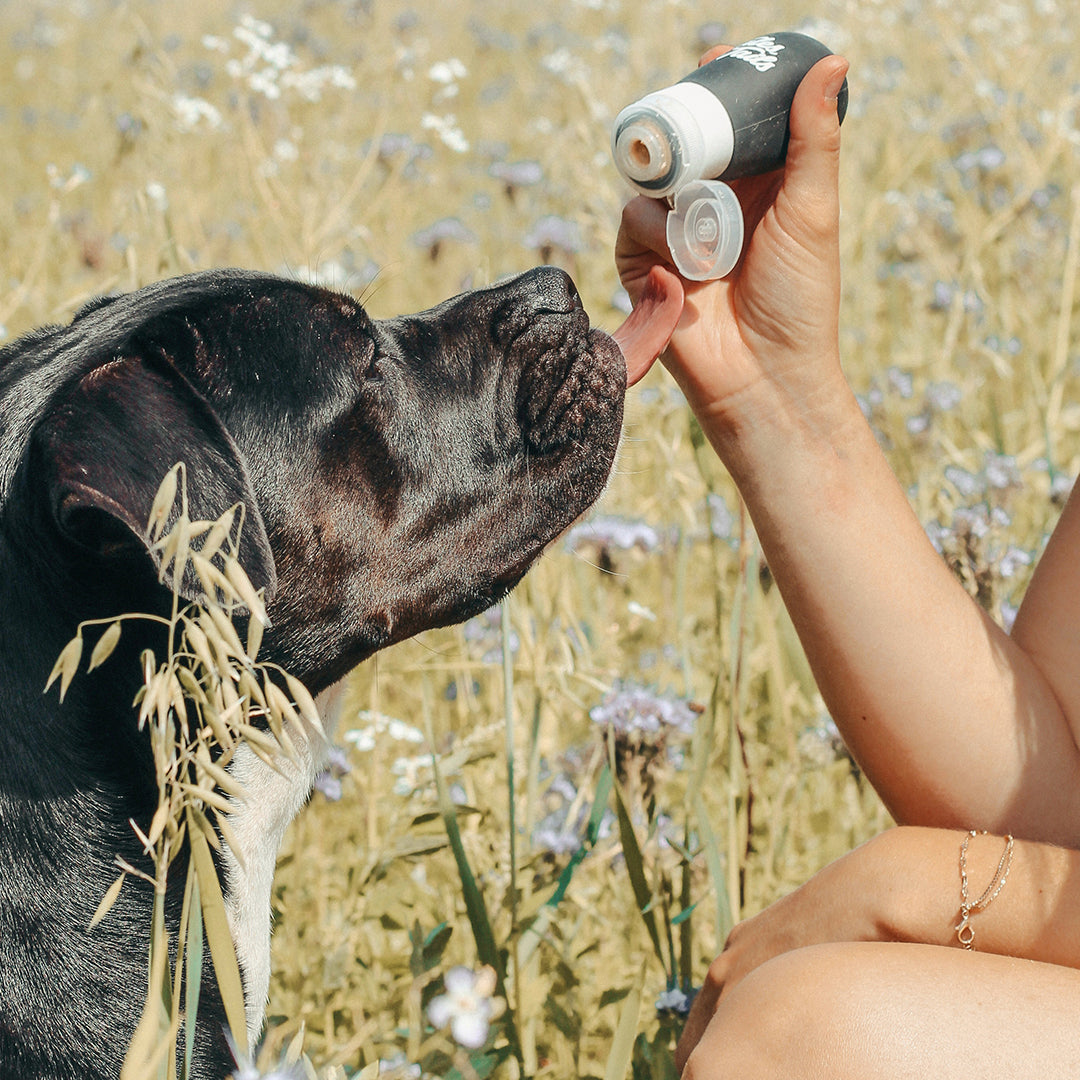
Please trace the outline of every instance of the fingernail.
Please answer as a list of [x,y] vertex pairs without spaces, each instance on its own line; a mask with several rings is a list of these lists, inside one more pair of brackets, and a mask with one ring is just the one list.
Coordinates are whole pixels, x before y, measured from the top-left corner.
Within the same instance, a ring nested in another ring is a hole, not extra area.
[[834,101],[838,98],[847,74],[848,68],[846,62],[842,67],[838,67],[836,71],[832,74],[826,83],[824,89],[824,98],[828,101]]

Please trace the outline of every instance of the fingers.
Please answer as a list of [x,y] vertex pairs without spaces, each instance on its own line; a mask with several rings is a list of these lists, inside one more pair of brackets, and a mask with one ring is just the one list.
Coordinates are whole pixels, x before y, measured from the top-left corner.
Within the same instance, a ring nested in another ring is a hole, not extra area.
[[[621,225],[617,239],[615,255],[617,265],[649,253],[670,262],[670,255],[666,238],[667,205],[660,201],[639,196],[631,200],[623,209]],[[635,303],[637,298],[631,290],[631,298]]]
[[790,135],[783,183],[785,192],[810,216],[806,222],[833,229],[838,211],[837,198],[840,145],[840,128],[837,101],[849,64],[842,56],[828,56],[814,65],[801,82],[793,101],[789,123]]
[[666,240],[667,205],[654,200],[638,196],[625,206],[615,251],[616,266],[633,305],[633,311],[613,336],[620,347],[627,365],[627,385],[631,386],[642,378],[666,346],[679,321],[683,310],[684,290],[682,282],[669,265],[670,256]]
[[722,44],[711,46],[701,57],[697,66],[703,66],[708,63],[732,50],[733,46]]

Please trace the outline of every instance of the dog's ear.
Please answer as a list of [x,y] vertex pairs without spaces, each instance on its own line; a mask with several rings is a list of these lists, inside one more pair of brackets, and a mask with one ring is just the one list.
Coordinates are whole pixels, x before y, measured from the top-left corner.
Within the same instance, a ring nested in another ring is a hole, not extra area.
[[[213,520],[239,502],[246,508],[238,558],[255,587],[273,592],[276,582],[275,568],[264,524],[240,452],[209,403],[171,366],[130,357],[117,359],[93,370],[70,388],[38,428],[37,442],[54,519],[66,536],[104,556],[125,556],[135,546],[151,552],[148,521],[155,496],[165,475],[178,462],[184,462],[187,481],[188,511],[191,520]],[[187,599],[194,599],[199,591],[194,581],[182,581],[180,591]]]

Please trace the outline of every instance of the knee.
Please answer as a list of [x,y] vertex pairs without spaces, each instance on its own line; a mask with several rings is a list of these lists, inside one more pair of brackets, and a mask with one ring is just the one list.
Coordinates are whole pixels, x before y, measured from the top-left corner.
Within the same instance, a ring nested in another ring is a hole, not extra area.
[[850,995],[840,991],[849,985],[850,968],[847,947],[826,945],[803,948],[780,956],[760,966],[722,997],[719,1007],[687,1061],[681,1080],[706,1080],[750,1076],[758,1080],[796,1080],[839,1075],[836,1065],[844,1060],[851,1032],[846,1005]]

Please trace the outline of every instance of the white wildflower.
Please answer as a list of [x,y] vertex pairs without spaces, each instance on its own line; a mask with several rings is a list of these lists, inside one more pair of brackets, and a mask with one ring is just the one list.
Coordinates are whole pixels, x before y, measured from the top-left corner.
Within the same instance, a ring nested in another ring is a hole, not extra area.
[[449,1026],[453,1037],[458,1044],[468,1049],[477,1049],[486,1043],[491,1020],[497,1015],[492,995],[496,986],[496,974],[493,968],[486,966],[475,972],[463,966],[457,966],[450,969],[444,977],[445,993],[434,998],[428,1006],[428,1018],[435,1027],[441,1028]]
[[69,174],[65,177],[55,165],[51,163],[46,166],[46,171],[51,187],[59,191],[66,193],[82,185],[92,178],[92,173],[84,164],[77,163],[73,165]]
[[285,138],[280,138],[275,143],[272,152],[274,159],[281,163],[294,162],[299,158],[299,150],[295,143]]
[[426,754],[410,757],[401,757],[395,760],[391,767],[391,773],[398,778],[393,787],[393,793],[401,797],[408,797],[429,781],[431,777],[431,756]]
[[408,1062],[407,1057],[402,1051],[392,1057],[379,1060],[379,1076],[391,1076],[399,1080],[418,1080],[422,1075],[422,1070],[420,1065]]
[[391,718],[387,727],[387,734],[395,740],[413,743],[421,743],[425,740],[423,733],[418,729],[399,720]]
[[170,100],[180,131],[192,132],[204,124],[212,130],[220,129],[224,124],[220,111],[209,102],[202,98],[177,94]]
[[328,86],[340,89],[352,90],[356,88],[356,80],[348,69],[336,64],[316,68],[306,72],[290,71],[282,75],[282,85],[289,89],[294,89],[305,100],[314,103],[321,101],[323,90]]
[[437,62],[428,69],[428,77],[434,81],[445,86],[449,85],[467,76],[467,70],[463,63],[457,58],[452,58],[448,60]]
[[145,192],[147,197],[153,206],[160,212],[164,213],[168,209],[169,205],[168,195],[164,185],[156,181],[151,181],[146,185]]
[[421,118],[421,124],[424,129],[434,131],[445,145],[455,152],[464,153],[468,151],[470,147],[469,142],[457,124],[456,117],[452,114],[441,116],[431,113],[425,113]]
[[364,752],[373,750],[379,737],[384,735],[393,741],[420,744],[424,742],[425,736],[419,729],[399,719],[368,710],[362,710],[357,715],[357,719],[366,725],[346,731],[341,738],[359,751]]
[[247,77],[247,83],[250,89],[257,93],[261,93],[270,100],[275,100],[281,97],[281,90],[277,82],[277,72],[271,68],[267,68],[251,72]]

